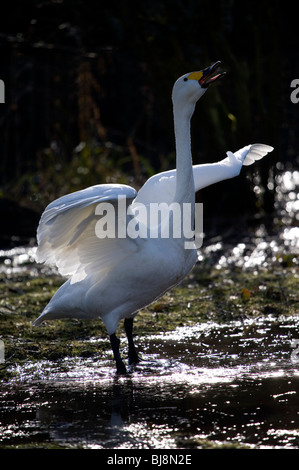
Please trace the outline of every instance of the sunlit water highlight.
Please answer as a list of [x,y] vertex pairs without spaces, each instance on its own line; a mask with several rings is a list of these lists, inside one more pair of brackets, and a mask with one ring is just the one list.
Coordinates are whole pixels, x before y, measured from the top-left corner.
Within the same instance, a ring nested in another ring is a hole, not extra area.
[[193,327],[181,327],[172,332],[137,339],[143,359],[139,366],[126,377],[116,377],[110,356],[86,359],[66,358],[57,362],[45,361],[32,365],[16,366],[16,375],[11,384],[2,387],[0,438],[1,445],[70,445],[88,448],[174,448],[198,446],[205,441],[263,447],[286,447],[299,448],[299,359],[297,353],[299,349],[299,316],[277,318],[269,316],[255,321],[231,322],[221,325],[210,322]]

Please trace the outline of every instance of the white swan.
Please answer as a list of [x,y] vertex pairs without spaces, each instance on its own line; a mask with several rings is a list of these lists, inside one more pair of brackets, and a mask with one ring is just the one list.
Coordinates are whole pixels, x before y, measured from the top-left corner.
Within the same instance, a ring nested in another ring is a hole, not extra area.
[[[195,191],[218,181],[236,176],[244,165],[262,157],[273,148],[260,144],[245,147],[236,153],[228,152],[226,158],[220,162],[212,164],[192,166],[190,138],[190,122],[196,103],[211,83],[220,78],[224,74],[213,75],[220,62],[202,71],[186,74],[175,82],[172,93],[176,147],[176,170],[158,174],[149,179],[138,193],[131,187],[124,185],[97,185],[62,197],[50,203],[42,215],[37,233],[38,247],[36,255],[37,262],[56,264],[61,274],[70,277],[58,290],[34,324],[38,325],[45,320],[66,317],[89,318],[102,318],[108,332],[118,373],[127,373],[119,352],[119,340],[115,334],[119,321],[123,318],[129,346],[129,365],[139,361],[132,337],[133,318],[138,311],[152,302],[183,279],[195,264],[197,257],[196,247],[186,249],[184,232],[179,239],[171,235],[167,238],[161,237],[161,231],[165,223],[169,224],[173,214],[168,212],[168,220],[158,222],[158,234],[156,238],[148,236],[150,227],[145,225],[143,219],[138,216],[141,202],[148,208],[152,202],[175,203],[181,208],[188,204],[194,217]],[[144,230],[145,236],[133,238],[126,233],[115,237],[115,229],[128,228],[130,223],[136,224]],[[110,227],[103,239],[97,225]],[[109,208],[113,209],[108,217]]]

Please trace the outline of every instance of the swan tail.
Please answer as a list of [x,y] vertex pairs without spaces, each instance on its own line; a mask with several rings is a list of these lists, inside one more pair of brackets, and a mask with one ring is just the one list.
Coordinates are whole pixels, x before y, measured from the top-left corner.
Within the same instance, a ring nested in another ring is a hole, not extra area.
[[47,315],[41,314],[37,319],[33,321],[32,325],[35,326],[37,326],[41,324],[45,319],[44,317]]

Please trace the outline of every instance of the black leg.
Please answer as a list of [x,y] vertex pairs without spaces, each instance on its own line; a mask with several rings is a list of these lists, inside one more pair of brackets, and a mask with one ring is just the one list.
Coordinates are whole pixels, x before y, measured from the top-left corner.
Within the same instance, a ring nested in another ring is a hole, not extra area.
[[128,355],[129,361],[129,365],[136,364],[140,362],[133,340],[133,318],[129,318],[124,320],[124,326],[128,341],[129,349]]
[[127,373],[126,368],[121,358],[119,351],[120,340],[116,337],[115,333],[111,335],[110,336],[110,341],[114,357],[114,358],[116,362],[117,373],[123,375],[125,375]]

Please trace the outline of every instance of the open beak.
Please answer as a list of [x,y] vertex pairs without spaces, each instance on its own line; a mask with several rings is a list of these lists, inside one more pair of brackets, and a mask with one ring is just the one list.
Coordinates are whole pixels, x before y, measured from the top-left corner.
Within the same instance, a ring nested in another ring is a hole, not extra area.
[[218,61],[209,67],[205,68],[202,72],[202,76],[198,81],[202,88],[208,88],[209,85],[220,79],[224,77],[226,73],[224,72],[214,75],[214,74],[221,65],[221,61]]

